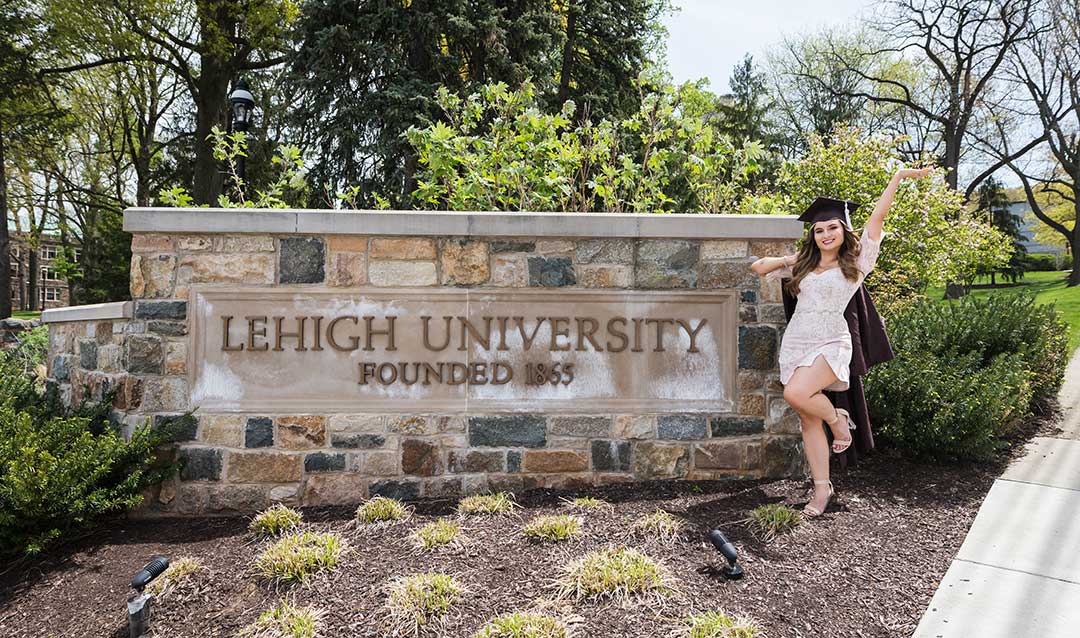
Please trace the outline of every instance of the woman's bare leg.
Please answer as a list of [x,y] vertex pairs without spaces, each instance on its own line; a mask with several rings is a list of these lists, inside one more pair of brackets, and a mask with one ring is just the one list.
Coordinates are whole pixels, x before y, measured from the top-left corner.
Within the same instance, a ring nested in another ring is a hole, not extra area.
[[[835,411],[831,403],[820,391],[836,381],[836,376],[823,357],[818,357],[811,366],[796,369],[784,390],[784,397],[799,414],[804,447],[813,480],[818,481],[829,481],[829,444],[822,425],[823,419],[834,420]],[[829,494],[827,485],[814,484],[814,496],[810,503],[820,511],[824,510]]]
[[796,369],[784,390],[784,398],[798,413],[813,416],[829,425],[834,437],[834,441],[848,441],[852,436],[849,430],[849,424],[843,416],[838,414],[830,400],[821,391],[836,381],[837,377],[823,357],[819,355],[809,367],[801,367]]

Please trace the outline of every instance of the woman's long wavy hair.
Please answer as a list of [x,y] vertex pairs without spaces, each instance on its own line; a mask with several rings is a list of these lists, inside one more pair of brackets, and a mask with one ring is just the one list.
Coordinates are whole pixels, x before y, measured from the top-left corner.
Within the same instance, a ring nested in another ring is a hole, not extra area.
[[[808,234],[803,240],[797,256],[796,264],[792,267],[793,276],[786,286],[789,293],[793,295],[798,295],[802,280],[819,266],[821,259],[821,252],[814,237],[814,231],[815,225],[811,225]],[[839,266],[845,278],[851,281],[857,280],[859,273],[856,263],[856,258],[860,253],[860,243],[856,234],[841,223],[844,239],[839,251],[838,258]]]

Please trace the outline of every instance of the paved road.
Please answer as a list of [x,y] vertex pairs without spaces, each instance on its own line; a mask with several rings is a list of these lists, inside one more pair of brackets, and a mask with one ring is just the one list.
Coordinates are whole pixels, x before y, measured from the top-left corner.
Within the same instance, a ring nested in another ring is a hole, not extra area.
[[1022,458],[1016,459],[993,485],[964,541],[916,630],[913,638],[1077,638],[1080,634],[1080,350],[1070,362],[1059,398],[1063,414],[1057,435],[1031,439]]

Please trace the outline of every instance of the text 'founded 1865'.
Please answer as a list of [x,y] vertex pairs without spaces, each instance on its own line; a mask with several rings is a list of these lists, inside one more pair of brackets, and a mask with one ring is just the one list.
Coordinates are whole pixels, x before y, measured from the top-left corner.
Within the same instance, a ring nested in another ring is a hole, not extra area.
[[733,409],[737,339],[735,296],[732,292],[417,290],[295,290],[202,288],[193,290],[190,371],[193,403],[208,411],[322,411],[385,410],[601,412],[666,410],[723,412]]

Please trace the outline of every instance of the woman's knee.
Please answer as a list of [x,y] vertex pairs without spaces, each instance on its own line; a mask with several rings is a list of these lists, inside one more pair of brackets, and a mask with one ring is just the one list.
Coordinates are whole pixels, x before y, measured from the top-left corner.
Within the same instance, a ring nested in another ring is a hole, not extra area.
[[798,410],[806,401],[809,397],[809,394],[796,385],[789,385],[784,387],[783,396],[787,403]]

